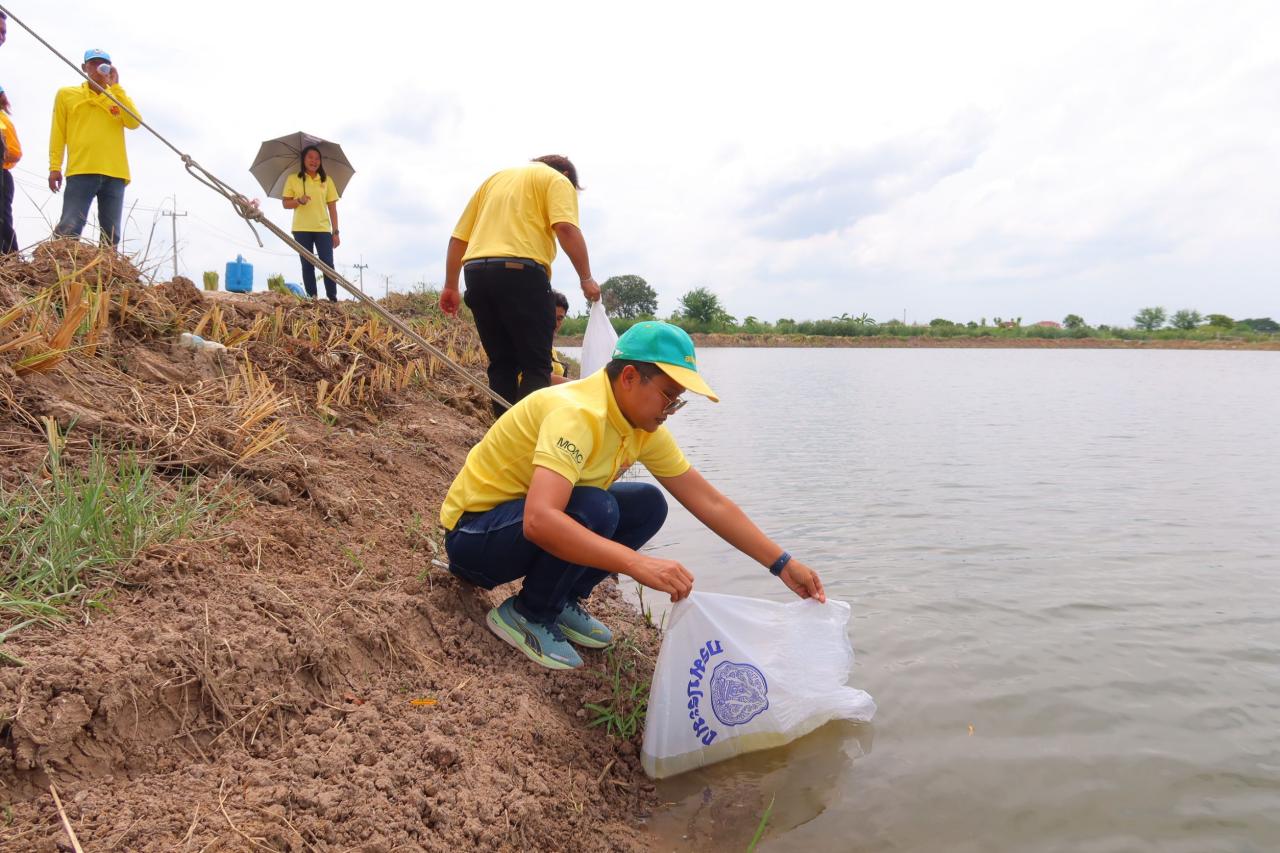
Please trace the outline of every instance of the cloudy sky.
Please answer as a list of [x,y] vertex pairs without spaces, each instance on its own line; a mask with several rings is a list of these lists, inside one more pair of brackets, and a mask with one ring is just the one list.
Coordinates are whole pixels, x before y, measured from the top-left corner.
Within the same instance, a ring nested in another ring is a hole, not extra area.
[[[8,9],[76,62],[88,46],[109,50],[145,120],[207,168],[250,196],[263,195],[247,171],[261,140],[302,129],[341,142],[358,171],[339,206],[343,241],[336,260],[344,273],[363,258],[367,291],[439,283],[449,231],[473,189],[492,172],[548,152],[572,156],[583,181],[582,220],[597,276],[640,274],[658,291],[663,315],[692,287],[709,286],[735,316],[817,318],[847,313],[918,321],[1022,316],[1027,322],[1078,313],[1091,323],[1125,324],[1144,305],[1280,319],[1276,282],[1280,251],[1280,6],[1270,2],[825,2],[619,4],[226,2],[214,6],[152,1],[2,0]],[[168,210],[178,209],[178,270],[194,279],[243,253],[255,266],[259,288],[271,271],[299,281],[297,260],[267,233],[263,250],[225,202],[187,176],[176,156],[143,129],[129,134],[132,175],[126,247],[170,277],[173,257]],[[24,147],[14,211],[24,246],[46,236],[62,205],[46,188],[49,113],[56,88],[78,82],[70,69],[11,20],[0,73]],[[574,296],[576,277],[562,256],[554,280]],[[290,216],[271,200],[274,221],[288,228]]]

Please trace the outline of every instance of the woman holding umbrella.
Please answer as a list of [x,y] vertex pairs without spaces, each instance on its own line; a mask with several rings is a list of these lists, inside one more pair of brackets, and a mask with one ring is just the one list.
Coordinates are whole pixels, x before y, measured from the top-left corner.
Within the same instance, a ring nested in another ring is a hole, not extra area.
[[[294,239],[328,265],[333,268],[333,250],[340,245],[337,210],[336,206],[339,196],[335,182],[326,176],[319,148],[311,144],[301,151],[299,172],[288,176],[283,191],[283,206],[294,211],[292,230]],[[308,296],[315,298],[317,294],[314,266],[303,258],[302,263],[303,283]],[[336,282],[326,274],[324,278],[326,295],[329,301],[337,302]]]

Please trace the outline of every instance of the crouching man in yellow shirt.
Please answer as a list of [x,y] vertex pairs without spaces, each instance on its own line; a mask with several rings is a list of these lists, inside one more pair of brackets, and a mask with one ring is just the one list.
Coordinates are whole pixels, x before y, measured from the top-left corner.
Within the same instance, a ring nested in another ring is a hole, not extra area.
[[496,635],[550,669],[572,669],[583,664],[572,644],[599,649],[612,643],[612,632],[582,606],[596,585],[611,573],[621,573],[678,601],[689,595],[695,578],[678,562],[637,552],[664,524],[668,507],[660,489],[648,483],[614,481],[635,461],[644,464],[661,485],[706,526],[776,575],[799,596],[826,602],[819,575],[771,541],[740,509],[691,467],[663,422],[687,403],[685,390],[719,401],[698,372],[692,339],[675,325],[653,321],[636,324],[618,340],[610,364],[583,380],[538,390],[508,410],[470,452],[440,510],[451,573],[486,590],[523,577],[522,589],[488,613],[487,624]]

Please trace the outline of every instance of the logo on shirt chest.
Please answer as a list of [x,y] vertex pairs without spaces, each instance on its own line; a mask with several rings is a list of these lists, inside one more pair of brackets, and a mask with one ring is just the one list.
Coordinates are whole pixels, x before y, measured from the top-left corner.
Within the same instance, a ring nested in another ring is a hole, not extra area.
[[119,116],[120,110],[118,106],[114,105],[110,107],[110,114]]
[[578,465],[582,465],[584,461],[584,457],[582,453],[573,442],[571,442],[564,438],[557,439],[557,447],[571,456]]

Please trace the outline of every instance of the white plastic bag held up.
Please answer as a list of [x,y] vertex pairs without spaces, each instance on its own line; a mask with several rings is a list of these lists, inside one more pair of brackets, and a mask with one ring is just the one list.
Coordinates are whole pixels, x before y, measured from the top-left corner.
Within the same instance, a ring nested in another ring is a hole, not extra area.
[[591,306],[580,359],[582,377],[585,377],[601,369],[611,360],[614,346],[618,337],[609,320],[601,300],[596,300]]
[[877,707],[867,692],[846,686],[854,658],[847,632],[850,608],[845,602],[796,601],[783,603],[697,591],[673,607],[651,686],[641,759],[644,770],[652,778],[664,778],[748,752],[780,746],[836,718],[869,722]]

